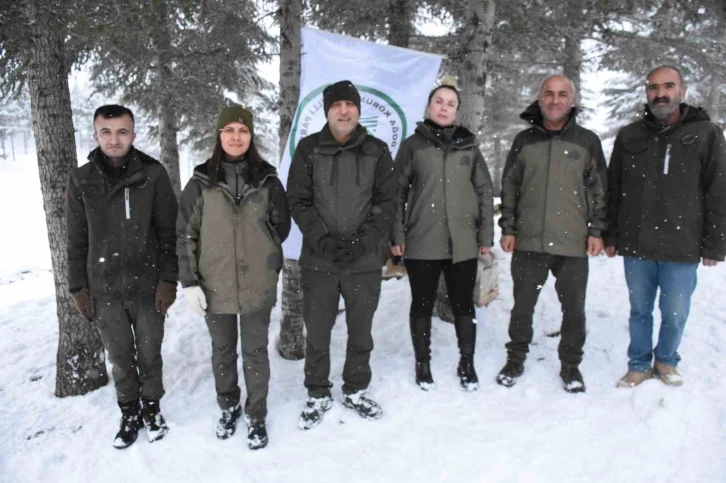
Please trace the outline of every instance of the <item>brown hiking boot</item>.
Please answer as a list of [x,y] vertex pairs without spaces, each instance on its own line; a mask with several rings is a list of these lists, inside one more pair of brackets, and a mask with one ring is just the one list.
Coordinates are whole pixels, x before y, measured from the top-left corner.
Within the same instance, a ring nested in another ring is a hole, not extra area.
[[683,384],[683,380],[676,367],[660,363],[656,361],[654,365],[653,372],[662,382],[668,385],[673,386],[680,386]]
[[393,263],[393,259],[389,258],[386,263],[385,267],[386,269],[382,276],[383,279],[386,280],[393,278],[399,279],[407,276],[407,272],[405,266]]
[[616,387],[623,388],[632,388],[653,377],[653,371],[649,368],[646,372],[632,371],[630,370],[617,382]]

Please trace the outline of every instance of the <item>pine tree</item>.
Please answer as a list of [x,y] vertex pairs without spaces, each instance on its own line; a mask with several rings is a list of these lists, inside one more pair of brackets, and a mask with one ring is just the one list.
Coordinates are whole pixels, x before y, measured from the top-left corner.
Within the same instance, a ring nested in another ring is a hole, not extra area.
[[697,2],[690,0],[656,0],[643,7],[635,8],[632,13],[606,26],[602,32],[603,41],[608,47],[608,53],[601,59],[600,67],[619,71],[624,73],[614,86],[605,91],[613,135],[624,124],[636,120],[642,112],[645,99],[644,84],[646,74],[654,67],[664,64],[676,65],[682,70],[688,89],[687,103],[697,105],[704,105],[711,115],[713,121],[726,126],[726,100],[724,95],[726,84],[723,80],[726,73],[726,4],[723,0],[706,0]]
[[178,195],[181,189],[179,170],[179,133],[186,130],[197,148],[210,148],[215,138],[214,120],[224,106],[234,100],[264,108],[270,108],[273,102],[263,93],[273,87],[258,74],[256,63],[267,56],[266,48],[271,40],[256,19],[258,10],[254,1],[210,0],[203,1],[183,0],[166,1],[158,0],[142,3],[126,0],[112,2],[113,8],[101,1],[88,15],[88,37],[95,41],[92,74],[94,85],[104,93],[121,95],[122,102],[135,104],[157,121],[158,128],[151,133],[159,136],[161,147],[161,161],[168,170]]

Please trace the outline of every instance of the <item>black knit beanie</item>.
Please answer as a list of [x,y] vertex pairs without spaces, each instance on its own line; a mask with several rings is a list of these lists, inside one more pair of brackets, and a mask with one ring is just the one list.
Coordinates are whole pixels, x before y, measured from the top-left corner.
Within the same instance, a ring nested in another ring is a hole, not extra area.
[[361,107],[361,97],[356,87],[349,80],[344,80],[327,86],[323,92],[323,96],[324,110],[326,117],[332,104],[339,101],[350,101],[356,105],[360,115]]

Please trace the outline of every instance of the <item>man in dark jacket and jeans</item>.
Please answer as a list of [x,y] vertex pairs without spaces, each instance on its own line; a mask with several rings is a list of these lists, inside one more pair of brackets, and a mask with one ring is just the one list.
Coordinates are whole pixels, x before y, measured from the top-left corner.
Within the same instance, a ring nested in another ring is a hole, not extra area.
[[560,374],[567,392],[582,392],[586,388],[579,369],[585,341],[585,300],[588,275],[588,255],[597,256],[603,249],[602,233],[607,225],[606,183],[607,170],[600,141],[596,134],[576,124],[575,88],[570,79],[559,74],[544,79],[537,100],[519,117],[531,123],[532,127],[518,134],[508,155],[502,182],[500,225],[502,229],[501,246],[505,252],[513,252],[511,268],[514,289],[514,304],[510,319],[507,363],[497,376],[497,383],[508,387],[514,385],[523,372],[526,355],[533,336],[533,313],[541,289],[551,271],[556,279],[555,288],[562,306],[561,338],[558,350],[561,366]]
[[[647,103],[643,118],[623,128],[616,138],[609,167],[609,208],[610,226],[606,239],[607,256],[623,255],[631,308],[629,321],[630,337],[628,373],[617,383],[617,387],[633,387],[656,375],[667,385],[680,386],[683,380],[675,367],[681,359],[677,351],[689,313],[691,296],[696,288],[698,262],[708,267],[723,261],[726,253],[726,144],[722,130],[710,120],[705,111],[682,102],[686,87],[679,69],[671,66],[660,66],[649,73],[646,82]],[[662,317],[657,346],[652,348],[653,312],[656,294],[660,287],[659,305]]]
[[69,287],[77,310],[98,329],[111,363],[118,403],[122,412],[121,427],[113,443],[116,448],[125,448],[136,440],[138,430],[146,424],[149,442],[162,438],[168,430],[160,411],[159,401],[163,395],[161,345],[164,333],[164,317],[176,296],[177,264],[175,226],[177,211],[177,202],[168,174],[160,163],[134,148],[134,121],[132,112],[124,106],[106,105],[97,109],[94,115],[94,137],[99,146],[88,155],[89,163],[71,170],[67,193],[66,214],[67,219]]
[[327,86],[323,93],[324,109],[328,122],[320,131],[301,140],[296,149],[289,172],[287,191],[292,216],[303,234],[303,245],[300,260],[304,306],[304,320],[307,331],[305,370],[305,383],[309,397],[298,424],[303,430],[319,425],[324,413],[332,407],[330,375],[330,336],[338,311],[338,302],[341,294],[345,300],[348,337],[345,366],[343,372],[343,405],[355,409],[363,418],[376,419],[382,415],[381,407],[365,392],[371,380],[370,355],[373,348],[372,321],[379,300],[381,280],[381,242],[387,235],[395,210],[396,187],[391,156],[386,143],[370,135],[359,123],[361,100],[358,90],[347,80]]

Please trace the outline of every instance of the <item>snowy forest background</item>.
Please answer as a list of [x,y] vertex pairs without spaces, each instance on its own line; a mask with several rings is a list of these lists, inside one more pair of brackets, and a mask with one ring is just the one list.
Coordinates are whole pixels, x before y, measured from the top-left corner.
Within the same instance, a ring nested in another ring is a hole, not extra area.
[[[536,98],[538,84],[545,75],[562,71],[582,90],[580,122],[601,135],[607,156],[617,129],[637,118],[644,100],[643,77],[654,66],[665,63],[681,66],[688,85],[687,103],[705,106],[713,121],[726,128],[726,0],[432,0],[305,1],[299,0],[74,0],[0,0],[0,220],[4,235],[0,245],[0,326],[6,336],[0,352],[0,414],[1,430],[0,481],[78,481],[102,474],[107,481],[123,480],[123,460],[104,452],[100,460],[83,461],[86,452],[109,447],[116,415],[100,339],[76,313],[67,291],[63,208],[68,171],[93,148],[92,116],[96,106],[109,102],[127,103],[137,114],[137,147],[161,159],[179,191],[194,165],[203,161],[211,150],[214,121],[223,105],[238,101],[255,112],[255,130],[268,160],[277,165],[298,98],[301,25],[445,56],[440,75],[454,74],[464,95],[458,121],[477,133],[498,191],[504,161],[514,135],[524,127],[517,115]],[[435,421],[448,420],[447,405],[465,413],[470,402],[445,392],[434,397],[433,417],[407,436],[409,419],[392,417],[384,441],[365,425],[362,439],[369,449],[353,467],[372,474],[352,481],[446,480],[458,476],[460,481],[625,481],[623,477],[652,481],[726,481],[726,385],[705,375],[673,398],[652,384],[635,397],[609,394],[613,384],[625,369],[627,302],[622,271],[613,259],[592,262],[590,292],[610,295],[588,303],[597,323],[617,321],[618,332],[591,324],[586,354],[588,396],[573,406],[546,386],[525,383],[518,390],[527,403],[484,422],[478,435],[466,432],[480,423],[464,418],[443,432]],[[212,430],[213,392],[207,352],[189,348],[200,325],[178,301],[172,314],[181,329],[165,342],[166,382],[193,395],[171,403],[173,436],[192,436],[189,447],[174,445],[176,458],[155,454],[179,481],[208,481],[208,473],[185,472],[176,462],[185,458],[201,466],[231,454],[209,452],[209,440],[193,439]],[[709,354],[690,369],[724,373],[726,362],[718,350],[726,341],[723,267],[700,276],[693,317],[703,324],[685,331],[692,355]],[[273,387],[271,406],[286,417],[271,424],[272,453],[306,469],[299,447],[326,452],[325,439],[309,441],[287,434],[302,401],[301,365],[273,360],[273,379],[279,373],[284,381]],[[485,318],[498,321],[479,348],[480,378],[492,380],[500,364],[511,300],[507,256],[500,253],[501,295]],[[375,335],[398,343],[382,347],[373,365],[410,383],[411,363],[403,321]],[[403,319],[408,296],[406,281],[388,283],[376,320]],[[273,457],[251,461],[250,481],[306,480],[275,466]],[[477,407],[491,413],[518,405],[484,384]],[[556,295],[548,293],[536,319],[554,332],[559,321]],[[143,453],[131,453],[139,481],[164,481]],[[444,327],[433,336],[441,355],[453,360],[456,345]],[[448,468],[460,456],[478,457],[487,452],[488,474],[480,466]],[[406,400],[386,399],[393,412],[423,403],[417,393],[408,393]],[[322,465],[338,480],[351,477],[332,455]],[[344,432],[337,456],[350,459],[357,438]],[[380,461],[405,447],[420,469],[410,469],[402,460]],[[421,440],[455,450],[431,461]],[[617,450],[634,443],[641,444],[620,461]],[[30,223],[45,213],[45,231]],[[571,460],[557,451],[564,447],[580,457]],[[614,479],[606,460],[621,466]],[[535,416],[539,410],[551,417],[549,425]],[[497,455],[498,436],[509,451]],[[556,380],[555,360],[544,363]],[[66,446],[70,440],[79,453],[69,456]],[[519,418],[520,426],[507,426],[507,418]],[[38,449],[51,438],[53,451]],[[334,414],[354,429],[360,424]],[[43,320],[35,333],[26,324]],[[47,391],[30,391],[39,380]],[[86,394],[101,387],[84,398],[51,398]],[[401,389],[391,382],[380,391]],[[73,470],[60,478],[54,470]],[[225,467],[231,478],[242,474]],[[541,349],[557,341],[543,339]],[[434,443],[428,431],[443,437]],[[287,442],[275,449],[275,437]],[[182,365],[197,361],[199,370]]]

